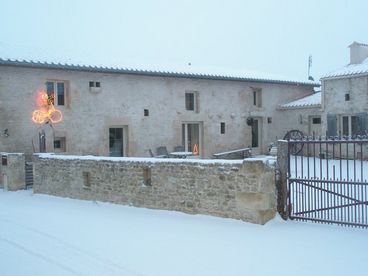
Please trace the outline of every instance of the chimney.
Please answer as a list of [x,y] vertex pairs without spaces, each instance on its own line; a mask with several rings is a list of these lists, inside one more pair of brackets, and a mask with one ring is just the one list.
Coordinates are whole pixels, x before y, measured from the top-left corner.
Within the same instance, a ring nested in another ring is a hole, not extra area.
[[359,43],[357,42],[353,42],[350,46],[349,44],[350,50],[350,64],[361,64],[364,60],[368,58],[368,44]]

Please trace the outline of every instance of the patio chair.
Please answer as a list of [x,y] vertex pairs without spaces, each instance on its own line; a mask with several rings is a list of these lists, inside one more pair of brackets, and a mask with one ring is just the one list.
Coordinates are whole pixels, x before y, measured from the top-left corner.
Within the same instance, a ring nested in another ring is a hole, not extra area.
[[161,147],[157,147],[156,152],[157,150],[157,156],[154,157],[161,158],[165,158],[169,157],[169,154],[167,150],[166,146],[159,146]]
[[154,157],[154,155],[151,149],[148,149],[148,151],[150,155],[150,157]]
[[174,148],[174,152],[184,152],[185,151],[185,147],[181,145],[179,146],[175,146]]

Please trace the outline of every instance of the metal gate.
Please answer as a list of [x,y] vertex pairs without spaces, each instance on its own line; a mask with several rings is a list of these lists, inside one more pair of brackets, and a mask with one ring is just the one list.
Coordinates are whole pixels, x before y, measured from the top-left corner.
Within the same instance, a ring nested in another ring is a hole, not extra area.
[[32,188],[33,186],[33,163],[31,162],[25,162],[25,177],[26,189]]
[[332,223],[342,225],[360,227],[368,227],[368,185],[367,181],[368,175],[368,141],[367,137],[359,137],[353,137],[324,139],[320,138],[301,138],[288,141],[288,211],[290,219],[307,220],[323,223]]

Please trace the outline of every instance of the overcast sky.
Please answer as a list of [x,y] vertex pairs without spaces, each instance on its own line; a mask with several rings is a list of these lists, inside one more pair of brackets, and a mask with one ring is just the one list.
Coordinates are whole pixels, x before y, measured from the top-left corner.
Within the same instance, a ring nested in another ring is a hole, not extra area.
[[349,63],[349,51],[347,46],[355,41],[368,43],[368,0],[333,1],[313,0],[304,1],[292,0],[255,0],[251,1],[231,0],[222,1],[210,0],[196,0],[180,1],[170,0],[92,1],[0,0],[0,58],[28,58],[57,61],[68,61],[92,64],[117,64],[123,66],[174,68],[187,68],[191,62],[191,68],[221,68],[225,71],[239,70],[266,72],[307,80],[308,56],[313,55],[311,74],[317,80],[324,74]]

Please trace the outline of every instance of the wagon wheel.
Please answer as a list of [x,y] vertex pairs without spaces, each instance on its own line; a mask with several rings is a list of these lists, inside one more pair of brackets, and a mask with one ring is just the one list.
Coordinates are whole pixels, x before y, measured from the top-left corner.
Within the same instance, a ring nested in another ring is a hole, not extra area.
[[287,132],[283,139],[286,140],[295,140],[299,142],[295,143],[291,143],[293,144],[289,145],[290,149],[290,153],[295,155],[301,152],[303,148],[304,144],[302,141],[303,136],[304,136],[302,132],[298,130],[291,130]]

